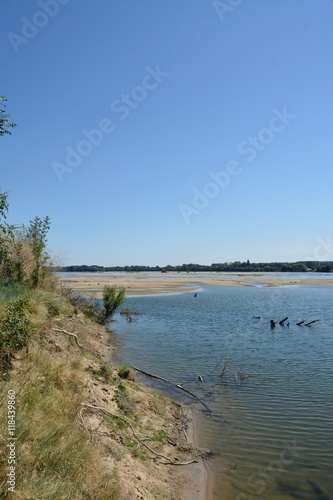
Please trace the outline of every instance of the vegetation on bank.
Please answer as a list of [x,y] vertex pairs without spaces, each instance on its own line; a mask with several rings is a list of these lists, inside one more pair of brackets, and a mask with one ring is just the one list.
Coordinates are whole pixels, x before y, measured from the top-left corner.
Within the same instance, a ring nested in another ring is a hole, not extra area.
[[[93,300],[56,286],[55,278],[39,264],[38,273],[43,279],[37,281],[31,278],[37,266],[34,260],[23,281],[13,274],[10,280],[2,259],[0,271],[0,399],[2,403],[0,413],[0,497],[6,499],[14,494],[8,490],[9,484],[7,404],[9,391],[16,393],[15,414],[15,495],[19,500],[70,500],[75,499],[96,500],[117,500],[136,497],[139,490],[147,500],[171,496],[172,485],[165,468],[159,468],[158,460],[173,464],[182,459],[187,463],[192,463],[192,452],[177,429],[180,421],[183,429],[184,424],[180,406],[155,394],[146,394],[135,384],[133,371],[127,365],[115,371],[102,357],[103,337],[109,334],[105,326],[124,299],[124,291],[106,287],[102,305],[98,306]],[[12,258],[11,249],[17,246],[16,238],[9,240],[3,232],[0,236],[7,258]]]
[[[51,259],[46,250],[47,235],[50,227],[50,218],[35,217],[28,227],[11,225],[6,222],[9,208],[7,193],[0,193],[0,397],[1,401],[0,438],[1,443],[0,464],[0,496],[5,499],[14,493],[8,489],[8,446],[7,403],[9,390],[16,393],[15,423],[16,453],[15,463],[15,493],[18,499],[71,499],[75,498],[96,499],[120,499],[119,479],[115,470],[106,470],[98,449],[94,445],[86,431],[77,421],[87,383],[78,369],[83,355],[91,355],[92,349],[78,354],[72,344],[77,336],[72,330],[75,326],[72,317],[78,322],[90,321],[86,316],[101,324],[106,324],[125,298],[125,292],[107,286],[104,291],[103,306],[89,299],[89,310],[85,310],[79,302],[75,307],[57,285],[57,279],[49,270]],[[69,348],[74,350],[67,360],[56,359],[55,352],[61,352],[65,349],[53,338],[60,333],[65,337]],[[95,374],[110,381],[111,368],[100,360],[97,352]],[[85,343],[89,349],[89,338]]]
[[[36,217],[28,228],[11,226],[7,222],[8,203],[6,193],[0,193],[0,401],[0,497],[5,499],[14,496],[19,500],[96,500],[117,500],[137,497],[137,492],[142,492],[141,498],[149,500],[171,497],[179,485],[170,484],[169,472],[159,466],[158,461],[179,465],[179,459],[184,460],[184,465],[193,462],[192,451],[187,445],[181,433],[186,425],[180,405],[152,393],[148,395],[135,384],[133,371],[125,365],[117,371],[104,361],[103,352],[107,348],[101,339],[110,334],[105,325],[125,299],[125,290],[105,286],[102,304],[57,285],[57,280],[50,271],[50,258],[45,249],[50,220]],[[10,439],[12,449],[8,448],[9,429],[8,424],[9,409],[16,420]]]
[[300,261],[291,263],[285,262],[259,263],[242,262],[236,261],[237,262],[217,263],[207,265],[193,264],[193,263],[174,266],[168,265],[164,267],[156,266],[144,266],[140,265],[122,266],[113,266],[83,265],[74,265],[57,268],[57,271],[68,272],[160,272],[164,273],[169,272],[242,272],[240,273],[252,272],[322,272],[326,273],[333,272],[333,261]]

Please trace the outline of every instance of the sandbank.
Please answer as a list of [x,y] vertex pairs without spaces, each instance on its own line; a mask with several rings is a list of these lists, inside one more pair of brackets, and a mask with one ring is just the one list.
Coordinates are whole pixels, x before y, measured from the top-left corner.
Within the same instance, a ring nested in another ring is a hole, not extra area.
[[333,279],[313,278],[308,278],[304,272],[304,277],[300,278],[280,277],[274,277],[273,273],[266,274],[262,273],[241,274],[237,273],[224,273],[221,277],[216,273],[207,273],[206,277],[201,272],[199,276],[194,273],[164,274],[148,275],[144,273],[99,273],[95,276],[91,273],[87,273],[87,276],[81,275],[75,276],[71,275],[62,279],[68,287],[76,291],[97,297],[101,297],[104,286],[109,285],[115,285],[118,287],[125,288],[127,295],[169,294],[174,293],[194,292],[202,285],[224,286],[235,287],[274,287],[304,285],[324,285],[328,286],[333,285]]

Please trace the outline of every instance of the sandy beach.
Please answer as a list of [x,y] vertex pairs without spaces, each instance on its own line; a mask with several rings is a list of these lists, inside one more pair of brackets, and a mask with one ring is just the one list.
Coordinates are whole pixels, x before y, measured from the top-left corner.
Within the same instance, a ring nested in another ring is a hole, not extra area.
[[307,277],[306,272],[302,278],[278,277],[272,277],[272,273],[265,275],[265,273],[254,273],[249,275],[236,273],[229,273],[227,278],[225,272],[221,278],[217,273],[207,273],[207,276],[199,275],[195,273],[164,274],[157,274],[153,276],[142,273],[129,273],[128,275],[123,273],[99,273],[95,276],[91,273],[87,273],[87,276],[81,275],[75,276],[71,275],[62,279],[68,287],[76,291],[97,297],[101,297],[104,286],[109,285],[114,285],[125,288],[127,295],[139,295],[193,292],[203,285],[241,287],[256,286],[277,287],[282,286],[305,285],[333,285],[333,279],[313,278]]

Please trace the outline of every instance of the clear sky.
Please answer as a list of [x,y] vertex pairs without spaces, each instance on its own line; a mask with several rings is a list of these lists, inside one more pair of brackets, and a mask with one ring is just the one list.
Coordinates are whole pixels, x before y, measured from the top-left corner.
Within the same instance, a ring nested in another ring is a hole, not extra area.
[[135,265],[173,265],[192,262],[206,264],[239,260],[262,261],[333,260],[332,193],[333,167],[333,0],[69,0],[2,0],[1,5],[0,36],[0,94],[8,97],[7,110],[18,125],[11,135],[0,138],[0,190],[9,192],[10,213],[9,222],[27,224],[35,215],[52,217],[49,244],[52,251],[63,256],[63,264]]

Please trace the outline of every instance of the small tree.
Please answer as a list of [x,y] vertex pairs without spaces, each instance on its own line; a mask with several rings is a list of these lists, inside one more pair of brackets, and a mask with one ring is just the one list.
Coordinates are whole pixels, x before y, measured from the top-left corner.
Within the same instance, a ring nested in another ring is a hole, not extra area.
[[47,239],[46,239],[50,226],[50,218],[47,216],[43,219],[37,216],[31,221],[30,220],[30,225],[27,231],[27,236],[31,244],[32,250],[34,256],[35,262],[35,267],[32,273],[31,278],[31,285],[36,288],[42,283],[45,277],[46,269],[46,265],[50,259],[49,255],[45,251],[46,243]]
[[105,286],[103,290],[103,301],[104,309],[101,313],[101,323],[104,324],[108,322],[111,318],[119,306],[120,307],[124,302],[125,300],[125,288],[116,289],[118,288],[115,286]]

